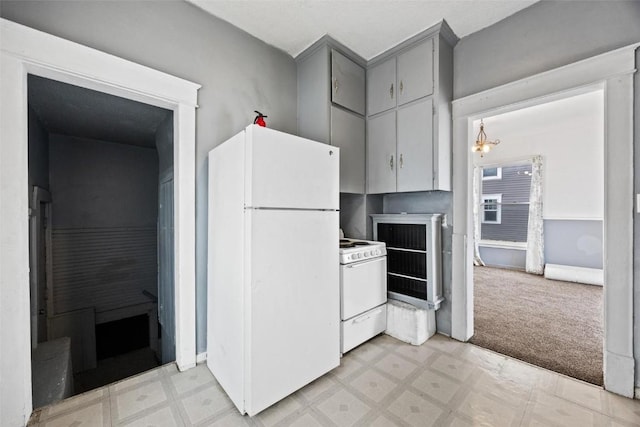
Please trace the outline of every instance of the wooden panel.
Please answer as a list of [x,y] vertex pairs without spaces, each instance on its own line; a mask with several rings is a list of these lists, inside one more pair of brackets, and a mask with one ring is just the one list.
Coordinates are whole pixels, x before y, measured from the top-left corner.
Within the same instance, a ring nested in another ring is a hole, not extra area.
[[365,115],[365,70],[354,62],[348,58],[336,51],[332,49],[331,65],[332,81],[331,79],[332,88],[331,93],[333,102],[359,114]]
[[340,148],[340,192],[363,194],[365,189],[365,119],[357,115],[332,106],[331,111],[331,144]]
[[143,289],[155,295],[157,291],[157,233],[155,227],[139,228],[54,229],[52,233],[53,265],[53,306],[55,314],[62,313],[94,306],[97,313],[125,306],[150,302],[143,293]]
[[396,106],[396,97],[397,93],[396,82],[396,59],[392,58],[367,70],[367,115],[373,115],[387,110]]
[[429,39],[424,42],[412,48],[398,56],[397,64],[398,106],[433,93],[433,39]]
[[298,126],[298,135],[310,139],[325,143],[330,143],[329,121],[330,89],[331,80],[329,64],[329,48],[324,46],[297,64],[297,74]]
[[95,312],[93,308],[85,308],[87,309],[78,310],[51,316],[48,320],[48,324],[49,340],[65,337],[69,337],[71,341],[72,365],[74,373],[96,368],[97,364],[96,355],[95,316]]
[[367,183],[368,193],[374,194],[379,193],[387,193],[396,191],[396,169],[397,165],[396,156],[396,126],[395,128],[396,115],[395,111],[391,111],[376,117],[368,120],[367,127]]
[[398,142],[397,147],[398,157],[397,192],[418,191],[427,191],[433,189],[433,131],[432,100],[428,98],[421,101],[402,108],[398,110],[397,129]]

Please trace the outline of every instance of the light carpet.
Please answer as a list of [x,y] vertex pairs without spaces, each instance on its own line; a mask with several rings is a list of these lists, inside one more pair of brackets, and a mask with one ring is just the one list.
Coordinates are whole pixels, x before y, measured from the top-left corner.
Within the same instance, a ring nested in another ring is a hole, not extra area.
[[603,287],[544,279],[543,277],[523,272],[486,267],[474,267],[474,301],[475,333],[470,341],[474,344],[554,371],[598,385],[603,385],[603,296]]

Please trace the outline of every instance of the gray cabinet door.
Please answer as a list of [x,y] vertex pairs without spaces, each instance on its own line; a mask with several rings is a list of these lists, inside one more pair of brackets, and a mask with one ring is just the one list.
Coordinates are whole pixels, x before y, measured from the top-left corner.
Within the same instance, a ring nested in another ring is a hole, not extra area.
[[385,111],[396,106],[396,98],[397,94],[396,81],[396,61],[395,57],[387,60],[369,69],[367,73],[367,115],[373,115]]
[[398,140],[397,147],[398,162],[397,179],[397,192],[420,191],[433,190],[433,118],[432,99],[429,98],[398,110],[397,125],[397,136]]
[[340,148],[340,192],[364,194],[365,186],[365,122],[363,118],[355,114],[333,106],[331,108],[331,144]]
[[398,106],[433,93],[433,39],[429,39],[399,55],[397,61]]
[[396,191],[396,170],[397,166],[396,155],[396,112],[394,110],[368,120],[367,127],[368,138],[367,155],[367,183],[368,193],[374,194],[379,193],[387,193]]
[[332,49],[331,59],[332,91],[332,102],[342,106],[359,114],[364,115],[365,111],[365,70],[354,62],[338,52]]

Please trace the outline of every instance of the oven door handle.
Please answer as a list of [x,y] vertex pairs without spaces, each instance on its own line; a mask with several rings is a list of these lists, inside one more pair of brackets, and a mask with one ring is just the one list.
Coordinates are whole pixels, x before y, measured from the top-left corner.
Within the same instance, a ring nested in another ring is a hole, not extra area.
[[365,261],[358,262],[346,265],[347,268],[355,268],[367,265],[376,262],[380,262],[384,260],[384,257],[379,257],[377,258]]

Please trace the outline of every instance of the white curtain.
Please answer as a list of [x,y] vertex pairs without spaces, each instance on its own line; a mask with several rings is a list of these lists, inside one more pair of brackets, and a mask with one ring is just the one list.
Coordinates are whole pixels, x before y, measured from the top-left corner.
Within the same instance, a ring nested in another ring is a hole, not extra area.
[[479,247],[479,242],[481,238],[481,219],[480,214],[482,186],[482,168],[478,166],[474,167],[473,182],[473,229],[474,245],[473,262],[475,266],[484,266],[485,264],[480,256]]
[[536,274],[542,275],[544,271],[544,242],[543,219],[542,184],[543,161],[542,156],[535,156],[532,160],[532,169],[528,225],[526,259],[526,272]]

